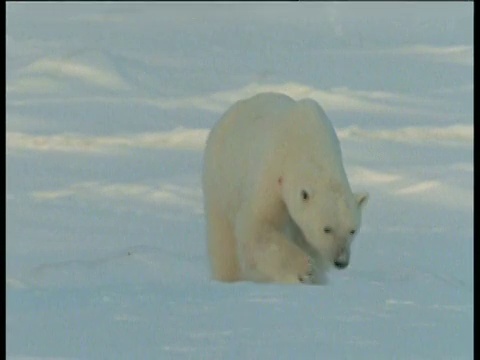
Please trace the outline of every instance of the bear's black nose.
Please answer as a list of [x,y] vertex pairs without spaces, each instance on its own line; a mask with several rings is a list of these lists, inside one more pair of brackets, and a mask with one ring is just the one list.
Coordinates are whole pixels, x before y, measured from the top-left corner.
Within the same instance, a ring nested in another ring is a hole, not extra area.
[[334,264],[336,268],[341,269],[342,269],[346,268],[349,264],[348,262],[334,261]]

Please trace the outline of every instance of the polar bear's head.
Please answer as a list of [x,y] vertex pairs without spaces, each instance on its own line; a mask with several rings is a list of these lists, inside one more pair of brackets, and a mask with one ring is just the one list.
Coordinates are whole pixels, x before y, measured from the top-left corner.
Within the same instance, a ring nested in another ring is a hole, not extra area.
[[317,263],[327,267],[333,265],[339,269],[347,268],[350,260],[350,246],[355,236],[359,232],[361,223],[361,212],[368,200],[368,193],[361,193],[353,194],[347,182],[332,178],[324,178],[312,171],[310,176],[305,174],[301,177],[293,176],[287,176],[279,178],[279,184],[282,189],[282,197],[290,216],[303,235],[299,241],[304,242],[299,244]]
[[352,193],[343,165],[340,145],[334,129],[327,116],[319,104],[309,98],[297,102],[285,119],[285,130],[282,134],[282,145],[279,149],[283,153],[281,169],[282,173],[277,179],[281,190],[281,196],[290,216],[303,235],[303,248],[315,259],[319,259],[322,264],[345,268],[349,263],[351,242],[359,230],[361,222],[361,212],[368,199],[368,193]]

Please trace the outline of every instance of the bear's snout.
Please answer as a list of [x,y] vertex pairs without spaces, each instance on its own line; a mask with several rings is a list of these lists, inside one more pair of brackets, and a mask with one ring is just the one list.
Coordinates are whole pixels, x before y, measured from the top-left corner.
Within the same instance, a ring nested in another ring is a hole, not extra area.
[[338,260],[335,260],[334,263],[335,267],[339,269],[343,269],[347,267],[350,264],[347,262],[342,262]]
[[349,249],[342,249],[342,250],[338,256],[334,261],[334,264],[336,268],[341,269],[345,269],[349,264],[349,260],[350,254],[348,250]]

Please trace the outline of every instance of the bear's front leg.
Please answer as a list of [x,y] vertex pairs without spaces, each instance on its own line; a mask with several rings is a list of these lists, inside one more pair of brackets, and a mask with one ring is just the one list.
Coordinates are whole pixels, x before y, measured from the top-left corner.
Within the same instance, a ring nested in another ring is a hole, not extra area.
[[308,268],[308,272],[300,277],[300,281],[306,284],[326,284],[328,281],[326,274],[327,267],[325,266],[323,261],[307,246],[307,242],[303,234],[297,226],[291,221],[286,228],[286,235],[288,239],[293,241],[307,256],[309,265]]
[[297,283],[313,283],[313,274],[311,265],[308,256],[297,246],[291,242],[286,235],[268,224],[263,224],[254,219],[248,218],[237,222],[235,231],[237,239],[238,253],[243,279],[258,282]]
[[309,263],[308,272],[299,278],[302,283],[313,285],[324,285],[328,283],[328,279],[325,272],[320,265],[316,263],[313,259],[309,258]]

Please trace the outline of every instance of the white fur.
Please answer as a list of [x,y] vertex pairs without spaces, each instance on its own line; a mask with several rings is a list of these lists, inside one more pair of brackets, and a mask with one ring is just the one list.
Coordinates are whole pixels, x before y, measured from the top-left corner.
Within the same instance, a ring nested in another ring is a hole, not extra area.
[[[343,167],[340,146],[333,127],[321,107],[312,99],[304,99],[297,102],[284,94],[264,93],[236,103],[223,116],[210,132],[205,151],[203,177],[204,204],[207,223],[208,248],[213,279],[221,281],[234,281],[247,280],[261,282],[300,283],[324,283],[326,279],[325,273],[334,261],[348,263],[352,238],[351,230],[358,232],[361,220],[361,208],[368,198],[368,194],[353,195]],[[308,191],[308,201],[302,198],[302,190]],[[324,233],[324,227],[330,227],[331,233]]]

